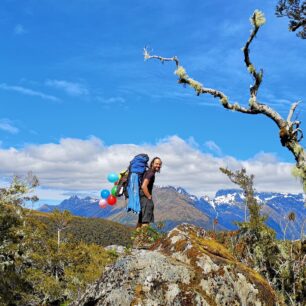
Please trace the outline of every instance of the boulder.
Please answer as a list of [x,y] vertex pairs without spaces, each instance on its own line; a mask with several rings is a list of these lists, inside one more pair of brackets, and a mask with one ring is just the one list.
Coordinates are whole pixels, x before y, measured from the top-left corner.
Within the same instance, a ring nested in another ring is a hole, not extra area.
[[131,254],[119,258],[116,263],[106,269],[99,281],[89,287],[81,298],[71,305],[112,305],[116,306],[135,305],[169,305],[173,306],[179,305],[277,305],[276,294],[265,279],[255,271],[238,261],[223,245],[208,237],[203,229],[187,224],[182,224],[168,233],[166,237],[152,246],[150,250],[133,250]]

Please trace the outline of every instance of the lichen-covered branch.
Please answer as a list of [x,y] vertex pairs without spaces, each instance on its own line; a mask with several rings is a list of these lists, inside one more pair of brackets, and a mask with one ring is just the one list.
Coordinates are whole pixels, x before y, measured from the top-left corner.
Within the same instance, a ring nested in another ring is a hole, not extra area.
[[201,83],[189,77],[183,66],[180,65],[177,57],[175,56],[168,58],[155,55],[150,55],[148,49],[144,48],[144,60],[153,59],[157,59],[162,62],[169,61],[175,61],[177,68],[174,73],[178,76],[178,83],[188,85],[194,89],[197,95],[204,94],[209,94],[216,98],[219,98],[222,105],[226,108],[230,110],[236,110],[245,113],[250,113],[255,114],[258,112],[255,110],[251,110],[239,105],[237,102],[233,104],[229,102],[228,97],[222,92],[218,90],[209,88],[205,88]]
[[263,78],[263,70],[257,71],[251,61],[249,48],[260,27],[265,23],[265,18],[263,13],[257,10],[255,10],[250,19],[251,23],[253,27],[250,35],[243,49],[244,59],[247,69],[255,81],[250,88],[250,98],[248,102],[248,107],[244,107],[238,103],[231,103],[227,95],[220,90],[204,87],[204,85],[198,81],[190,77],[183,66],[181,65],[177,56],[169,57],[164,57],[157,55],[151,55],[147,48],[144,48],[144,60],[156,59],[162,62],[171,61],[175,62],[176,66],[175,74],[178,76],[178,83],[187,85],[194,89],[197,95],[208,94],[216,98],[218,98],[223,107],[227,109],[253,115],[258,114],[263,114],[275,122],[279,129],[279,135],[281,144],[289,149],[292,153],[296,161],[296,168],[294,172],[302,181],[304,190],[306,193],[306,154],[304,148],[300,145],[303,135],[300,125],[301,121],[291,121],[293,115],[299,103],[300,102],[293,103],[290,109],[287,119],[285,119],[277,112],[269,106],[258,101],[257,94]]
[[[255,37],[261,25],[262,26],[265,22],[265,18],[262,12],[256,10],[251,17],[250,20],[253,26],[253,28],[250,36],[243,49],[244,55],[244,60],[247,68],[249,72],[253,77],[255,81],[255,82],[250,88],[251,99],[253,99],[253,103],[257,103],[256,102],[256,98],[257,92],[262,81],[263,74],[263,70],[260,70],[260,72],[257,72],[253,64],[251,63],[249,55],[249,47],[251,43]],[[250,103],[250,106],[253,107],[252,103]]]
[[188,85],[194,89],[197,95],[205,94],[209,94],[216,98],[218,98],[224,108],[231,110],[249,114],[257,114],[261,113],[266,115],[276,122],[276,123],[280,129],[285,123],[281,116],[267,105],[257,102],[257,93],[262,80],[263,71],[257,72],[249,57],[249,47],[260,27],[265,23],[265,19],[263,13],[257,10],[256,10],[250,19],[253,26],[253,29],[249,38],[244,48],[243,49],[245,57],[245,62],[248,70],[253,77],[255,81],[250,90],[249,109],[237,103],[230,103],[229,99],[226,94],[219,90],[204,87],[201,83],[195,80],[188,75],[184,67],[181,65],[177,56],[169,57],[164,57],[157,55],[151,55],[148,49],[144,48],[144,60],[157,59],[163,63],[166,61],[174,61],[176,65],[175,73],[178,77],[178,83]]

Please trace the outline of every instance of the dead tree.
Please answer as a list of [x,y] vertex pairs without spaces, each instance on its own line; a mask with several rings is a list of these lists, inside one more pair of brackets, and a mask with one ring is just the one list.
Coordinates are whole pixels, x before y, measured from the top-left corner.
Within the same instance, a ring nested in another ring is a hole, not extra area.
[[230,110],[252,115],[263,114],[275,122],[279,129],[279,135],[281,144],[289,150],[294,156],[296,163],[296,167],[293,168],[292,174],[300,179],[303,185],[304,192],[306,192],[306,153],[300,142],[303,137],[303,133],[300,127],[301,121],[296,120],[292,121],[293,115],[300,101],[294,102],[291,106],[286,119],[269,106],[257,100],[257,94],[263,78],[263,69],[257,70],[251,61],[249,53],[249,49],[252,42],[261,26],[265,23],[265,19],[264,15],[261,11],[255,10],[250,20],[253,27],[250,35],[243,49],[245,66],[253,79],[253,83],[250,87],[250,97],[248,103],[248,108],[237,103],[231,103],[225,93],[219,90],[205,87],[199,82],[189,77],[185,69],[180,63],[178,57],[174,56],[169,58],[163,57],[156,55],[151,55],[148,49],[144,48],[144,60],[155,59],[159,60],[163,63],[167,61],[173,61],[176,66],[175,74],[178,76],[178,83],[190,86],[194,89],[197,95],[206,94],[212,95],[214,98],[218,98],[223,107]]

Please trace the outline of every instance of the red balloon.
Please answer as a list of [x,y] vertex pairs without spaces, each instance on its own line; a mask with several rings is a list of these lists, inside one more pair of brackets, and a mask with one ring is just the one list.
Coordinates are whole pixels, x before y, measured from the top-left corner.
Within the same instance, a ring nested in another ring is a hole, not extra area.
[[110,195],[107,199],[107,203],[110,205],[115,205],[117,201],[116,197],[112,195]]
[[113,183],[115,184],[113,185],[118,185],[118,181],[117,181]]

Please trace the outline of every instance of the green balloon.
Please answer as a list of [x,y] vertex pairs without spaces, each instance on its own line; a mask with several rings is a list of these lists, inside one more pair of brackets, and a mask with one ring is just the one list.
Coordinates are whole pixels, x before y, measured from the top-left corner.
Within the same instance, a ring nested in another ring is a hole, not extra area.
[[116,196],[117,188],[117,186],[114,186],[111,190],[111,194],[114,196]]

